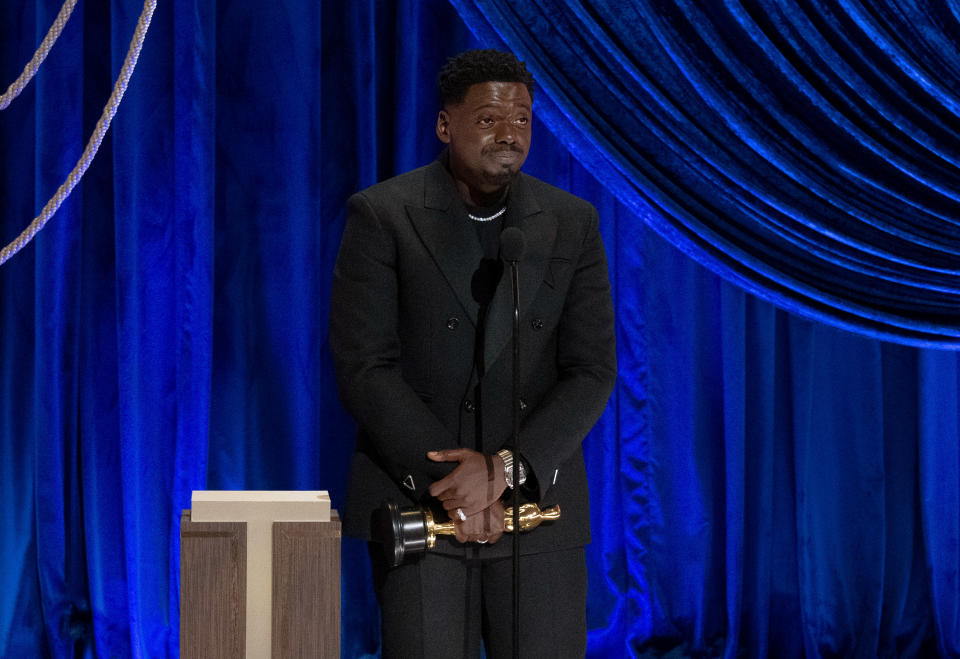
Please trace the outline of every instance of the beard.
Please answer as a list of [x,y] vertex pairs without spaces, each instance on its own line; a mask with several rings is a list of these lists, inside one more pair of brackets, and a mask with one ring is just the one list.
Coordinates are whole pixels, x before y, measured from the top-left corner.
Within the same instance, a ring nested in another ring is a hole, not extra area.
[[501,171],[493,172],[483,171],[482,175],[485,183],[498,188],[503,187],[511,183],[516,177],[519,172],[519,169],[515,170],[509,167],[504,167]]
[[[485,170],[481,173],[486,184],[498,187],[502,187],[509,184],[518,174],[520,169],[520,165],[513,165],[505,162],[497,171],[487,171]],[[489,146],[483,150],[483,155],[489,155],[504,151],[513,151],[523,156],[523,150],[512,144],[507,146]]]

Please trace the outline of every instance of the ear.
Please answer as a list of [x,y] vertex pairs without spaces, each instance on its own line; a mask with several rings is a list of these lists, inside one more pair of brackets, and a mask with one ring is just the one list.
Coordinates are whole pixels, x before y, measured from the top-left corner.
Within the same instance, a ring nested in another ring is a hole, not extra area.
[[438,114],[436,126],[436,134],[439,140],[444,143],[450,143],[450,138],[449,127],[450,119],[449,114],[444,110],[440,110]]

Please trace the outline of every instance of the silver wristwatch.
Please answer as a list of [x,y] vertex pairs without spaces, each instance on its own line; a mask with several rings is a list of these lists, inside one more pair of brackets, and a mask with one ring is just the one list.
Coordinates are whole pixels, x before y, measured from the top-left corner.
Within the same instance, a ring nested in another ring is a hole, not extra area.
[[[512,452],[508,449],[501,449],[497,454],[503,459],[505,473],[504,473],[506,485],[511,489],[514,487],[513,476],[513,469],[514,457]],[[525,482],[527,477],[525,465],[521,460],[518,465],[519,477],[519,481],[518,485],[522,486]]]

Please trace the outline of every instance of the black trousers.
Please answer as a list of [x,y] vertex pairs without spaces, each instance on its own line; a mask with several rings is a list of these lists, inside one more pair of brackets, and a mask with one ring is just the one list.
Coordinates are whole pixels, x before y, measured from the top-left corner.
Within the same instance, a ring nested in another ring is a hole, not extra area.
[[[375,588],[381,607],[382,655],[383,659],[443,658],[480,659],[481,639],[488,659],[507,659],[513,656],[513,629],[512,559],[470,560],[429,552],[415,563],[390,569],[386,566],[380,545],[370,543]],[[586,596],[587,582],[584,549],[580,547],[520,557],[520,658],[525,659],[583,658],[586,651]]]

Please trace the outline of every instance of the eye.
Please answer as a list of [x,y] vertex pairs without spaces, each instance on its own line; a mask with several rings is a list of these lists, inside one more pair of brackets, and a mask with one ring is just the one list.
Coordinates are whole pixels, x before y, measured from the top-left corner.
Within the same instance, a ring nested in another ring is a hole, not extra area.
[[488,116],[478,118],[478,123],[483,127],[488,127],[492,126],[495,122],[493,118]]
[[521,126],[525,126],[529,124],[529,118],[525,116],[520,116],[522,117],[519,117],[515,120],[517,124]]

